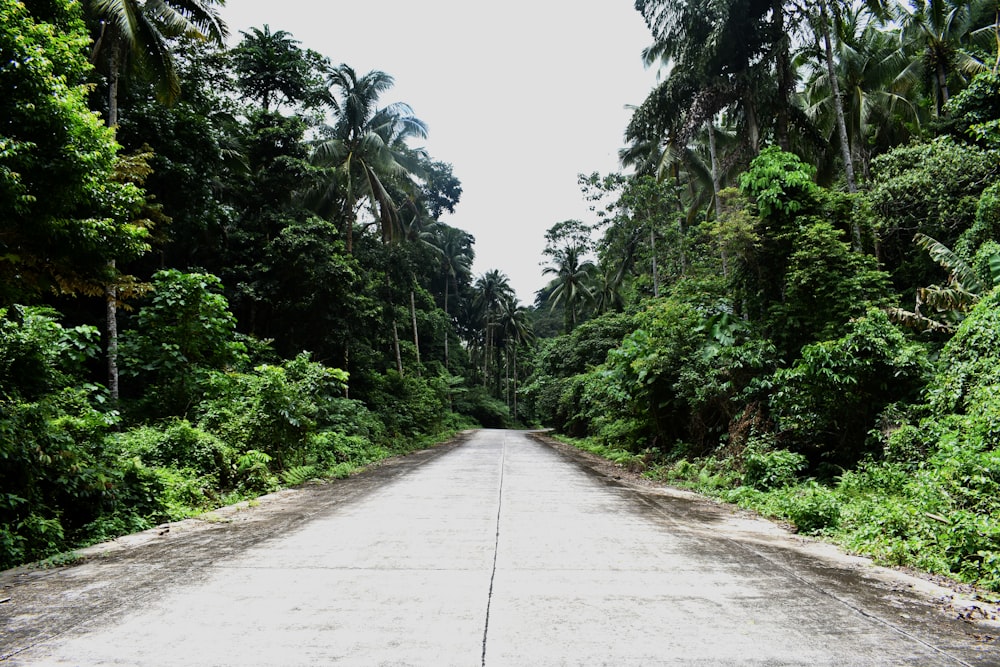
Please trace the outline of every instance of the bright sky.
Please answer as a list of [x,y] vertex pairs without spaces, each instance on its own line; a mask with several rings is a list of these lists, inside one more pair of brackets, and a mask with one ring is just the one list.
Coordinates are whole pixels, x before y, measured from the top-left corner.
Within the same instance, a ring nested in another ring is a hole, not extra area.
[[640,53],[652,39],[631,0],[512,0],[480,3],[467,0],[381,0],[377,2],[323,3],[312,0],[228,0],[223,15],[237,41],[240,31],[268,24],[273,31],[286,30],[305,46],[329,57],[333,64],[346,63],[362,74],[377,68],[395,77],[396,84],[381,102],[407,102],[430,129],[424,145],[433,159],[451,164],[465,191],[455,214],[444,221],[476,236],[475,275],[495,268],[505,272],[523,304],[533,303],[534,293],[548,281],[540,274],[545,230],[554,223],[571,218],[593,221],[576,181],[578,173],[617,171],[617,154],[630,115],[624,106],[640,104],[655,83],[655,74],[643,67]]

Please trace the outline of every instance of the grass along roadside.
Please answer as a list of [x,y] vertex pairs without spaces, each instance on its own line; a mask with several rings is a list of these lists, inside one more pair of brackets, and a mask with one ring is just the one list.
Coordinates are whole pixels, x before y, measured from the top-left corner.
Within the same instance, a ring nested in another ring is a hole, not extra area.
[[602,457],[648,479],[691,490],[789,524],[795,530],[836,544],[852,553],[869,557],[877,564],[909,568],[979,587],[979,595],[995,603],[1000,598],[1000,502],[988,472],[1000,470],[1000,454],[994,451],[978,452],[945,444],[921,462],[868,461],[827,481],[806,476],[806,458],[786,450],[768,450],[749,445],[738,457],[665,460],[651,450],[638,453],[592,441],[551,434],[560,441]]

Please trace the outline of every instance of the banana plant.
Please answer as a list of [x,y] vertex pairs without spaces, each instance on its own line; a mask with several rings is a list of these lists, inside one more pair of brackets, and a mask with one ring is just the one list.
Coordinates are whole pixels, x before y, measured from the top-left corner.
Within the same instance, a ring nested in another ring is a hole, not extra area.
[[[977,276],[974,268],[946,246],[927,235],[919,233],[914,237],[914,242],[921,248],[927,251],[930,257],[949,273],[948,282],[944,285],[932,285],[918,289],[914,311],[908,311],[898,308],[889,308],[888,312],[892,320],[902,325],[922,331],[954,333],[958,325],[981,297],[995,287],[1000,286],[1000,252],[995,253],[988,258],[990,283],[986,283]],[[921,310],[926,305],[940,315],[940,320],[926,316]]]

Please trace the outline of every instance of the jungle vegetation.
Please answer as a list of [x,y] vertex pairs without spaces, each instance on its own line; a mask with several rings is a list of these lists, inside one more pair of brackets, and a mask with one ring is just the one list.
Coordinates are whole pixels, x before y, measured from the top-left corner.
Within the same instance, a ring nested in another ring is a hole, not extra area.
[[1000,38],[996,0],[801,3],[752,0],[635,0],[651,34],[642,57],[664,74],[624,129],[621,173],[580,175],[581,195],[592,204],[596,221],[549,221],[543,274],[551,281],[528,307],[519,303],[501,269],[473,276],[474,237],[440,220],[459,203],[463,186],[449,164],[419,147],[428,130],[412,107],[383,103],[392,75],[334,63],[265,25],[240,35],[231,48],[215,1],[0,0],[0,322],[0,568],[27,562],[310,478],[335,476],[471,426],[539,425],[657,479],[690,486],[781,518],[886,563],[914,566],[1000,589]]
[[537,295],[535,329],[539,339],[521,399],[523,413],[583,447],[657,479],[693,488],[788,521],[800,531],[824,536],[886,564],[913,566],[1000,590],[1000,319],[1000,59],[997,2],[934,0],[799,3],[722,0],[635,0],[652,36],[644,55],[663,75],[626,127],[621,174],[580,174],[580,188],[598,216],[596,225],[570,220],[553,223],[547,236],[550,284]]
[[449,165],[419,147],[427,128],[409,105],[382,101],[395,80],[383,71],[360,72],[302,47],[291,34],[265,26],[241,34],[230,49],[216,0],[145,2],[1,0],[0,5],[0,273],[0,568],[28,562],[309,479],[343,475],[384,457],[434,443],[463,427],[510,425],[517,418],[510,369],[532,337],[525,313],[501,270],[473,277],[474,237],[439,220],[461,200],[462,184]]

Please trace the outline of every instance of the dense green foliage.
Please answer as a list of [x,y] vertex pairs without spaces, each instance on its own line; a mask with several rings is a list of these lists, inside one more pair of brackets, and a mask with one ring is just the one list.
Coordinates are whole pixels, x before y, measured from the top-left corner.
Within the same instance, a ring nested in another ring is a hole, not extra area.
[[524,396],[526,413],[587,449],[656,478],[690,486],[789,521],[800,531],[821,534],[886,563],[915,566],[995,588],[1000,587],[1000,503],[1000,433],[997,429],[1000,355],[1000,249],[997,55],[995,2],[881,3],[884,14],[873,15],[867,7],[827,3],[811,7],[765,3],[636,1],[654,37],[646,59],[665,65],[663,81],[634,113],[621,157],[636,173],[580,176],[580,184],[600,216],[591,236],[562,222],[551,227],[549,239],[561,242],[552,284],[539,293],[538,306],[556,312],[569,301],[567,257],[581,268],[572,289],[582,297],[563,318],[565,333],[540,340]]
[[226,31],[212,2],[146,4],[2,1],[0,19],[0,274],[0,568],[47,557],[66,549],[184,517],[233,500],[316,478],[337,476],[477,423],[500,426],[515,423],[518,353],[528,349],[532,333],[503,273],[494,270],[478,290],[470,272],[475,239],[437,219],[457,205],[463,188],[449,166],[408,143],[426,136],[424,125],[405,104],[379,105],[394,80],[382,71],[361,74],[302,47],[286,32],[254,28],[230,51],[219,48]]
[[546,235],[544,275],[552,278],[530,309],[519,304],[501,270],[472,276],[474,237],[439,220],[460,202],[463,187],[451,168],[416,145],[428,129],[407,104],[381,104],[393,77],[334,64],[281,31],[255,27],[228,51],[214,2],[142,3],[0,2],[0,363],[0,568],[291,484],[338,475],[466,426],[548,425],[619,463],[759,509],[881,559],[1000,588],[1000,292],[1000,92],[995,1],[959,0],[865,4],[636,0],[653,38],[644,57],[663,66],[664,78],[632,116],[621,158],[633,172],[579,177],[598,220],[555,222]]
[[36,298],[42,292],[99,293],[109,259],[133,258],[146,249],[146,231],[135,220],[142,202],[142,191],[116,177],[116,149],[112,134],[86,106],[86,77],[90,69],[85,56],[89,41],[77,5],[56,2],[39,4],[34,15],[18,0],[3,0],[0,10],[0,86],[4,92],[0,104],[0,219],[4,224],[0,238],[0,303],[6,304]]

